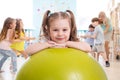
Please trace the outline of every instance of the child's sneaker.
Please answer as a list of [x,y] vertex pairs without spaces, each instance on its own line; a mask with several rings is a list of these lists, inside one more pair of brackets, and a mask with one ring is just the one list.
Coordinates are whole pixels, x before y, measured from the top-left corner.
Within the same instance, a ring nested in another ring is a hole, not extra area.
[[106,67],[110,67],[110,65],[109,61],[106,61]]
[[117,60],[120,60],[120,56],[118,54],[116,57]]
[[1,73],[5,71],[0,70],[0,74]]

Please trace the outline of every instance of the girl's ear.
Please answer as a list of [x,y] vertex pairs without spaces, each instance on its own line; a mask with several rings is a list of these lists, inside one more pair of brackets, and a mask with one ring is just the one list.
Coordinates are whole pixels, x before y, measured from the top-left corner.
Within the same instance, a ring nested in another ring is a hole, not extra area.
[[45,29],[47,30],[48,29],[46,24]]
[[51,40],[50,35],[50,27],[49,29],[47,25],[46,24],[45,28],[47,32],[48,38],[47,36],[48,40]]
[[48,32],[45,34],[49,34],[49,31],[47,25],[44,27],[46,32]]
[[7,28],[12,29],[12,24],[9,24],[11,25]]

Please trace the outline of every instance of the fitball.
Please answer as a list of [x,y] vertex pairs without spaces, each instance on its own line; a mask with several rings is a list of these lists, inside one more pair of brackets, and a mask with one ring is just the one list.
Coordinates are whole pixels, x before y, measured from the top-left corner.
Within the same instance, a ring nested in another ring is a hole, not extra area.
[[29,58],[23,65],[18,72],[16,76],[16,80],[107,80],[107,77],[103,69],[100,64],[85,52],[81,51],[77,49],[69,48],[48,48],[50,49],[45,49],[36,53]]

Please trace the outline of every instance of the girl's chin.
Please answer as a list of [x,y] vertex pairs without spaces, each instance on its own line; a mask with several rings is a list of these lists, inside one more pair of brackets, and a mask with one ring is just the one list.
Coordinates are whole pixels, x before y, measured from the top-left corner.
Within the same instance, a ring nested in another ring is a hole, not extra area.
[[61,44],[65,43],[65,41],[60,41],[62,42],[57,42],[55,43]]

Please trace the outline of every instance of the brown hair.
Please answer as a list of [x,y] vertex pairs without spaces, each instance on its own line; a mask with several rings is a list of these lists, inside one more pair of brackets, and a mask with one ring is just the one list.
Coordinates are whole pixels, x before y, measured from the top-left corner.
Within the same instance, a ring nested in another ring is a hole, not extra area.
[[[72,12],[73,11],[67,10],[65,11],[67,12],[60,12],[50,13],[50,10],[47,10],[44,15],[42,24],[42,28],[43,34],[45,37],[45,38],[49,39],[49,33],[51,22],[54,21],[59,18],[62,19],[68,19],[71,29],[70,36],[69,40],[72,41],[78,41],[77,35],[77,31],[75,22],[74,15]],[[40,35],[41,35],[41,34],[40,33]]]
[[106,17],[106,16],[105,12],[101,11],[98,16],[100,18],[105,19]]
[[90,23],[89,28],[96,28],[91,24]]
[[97,18],[98,17],[93,17],[95,18],[92,18],[91,22],[96,22],[97,21],[100,25],[102,23],[101,19]]
[[[8,29],[11,29],[10,25],[12,24],[15,19],[14,19],[10,17],[9,17],[7,18],[6,18],[4,22],[3,27],[0,34],[0,41],[4,40],[6,37]],[[11,38],[14,39],[15,35],[15,32],[13,32],[13,34]]]
[[103,23],[103,24],[107,25],[105,24],[108,24],[108,19],[105,13],[106,12],[101,11],[98,16],[101,20]]
[[[17,37],[15,37],[15,39],[19,39],[21,35],[20,36],[21,32],[21,28],[22,24],[21,26],[22,19],[16,19],[16,28],[15,29]],[[22,27],[22,31],[25,35],[24,29]]]

